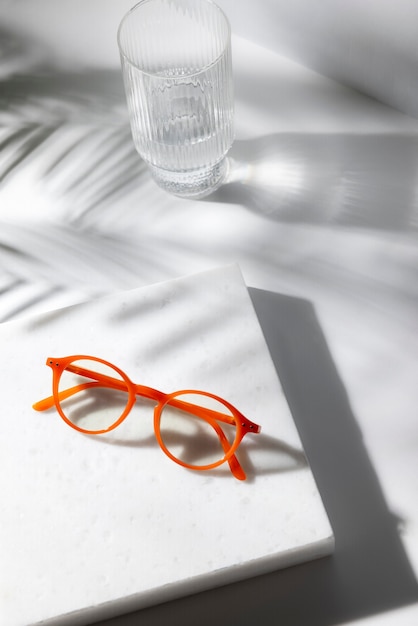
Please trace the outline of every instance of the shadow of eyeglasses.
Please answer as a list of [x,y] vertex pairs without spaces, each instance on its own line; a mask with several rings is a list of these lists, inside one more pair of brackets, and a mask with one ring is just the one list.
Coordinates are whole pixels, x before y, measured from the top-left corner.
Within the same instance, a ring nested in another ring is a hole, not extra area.
[[[246,437],[237,450],[236,455],[245,469],[248,481],[255,481],[259,476],[300,470],[308,466],[304,452],[283,441],[262,432],[256,438]],[[159,448],[154,432],[151,408],[153,402],[139,397],[130,414],[118,428],[105,434],[98,435],[84,435],[102,444],[142,449],[152,447]],[[75,397],[68,402],[73,405],[71,412],[71,420],[81,426],[83,420],[95,413],[99,414],[103,411],[119,412],[121,407],[121,392],[101,388],[91,390],[86,398],[80,403]],[[201,420],[193,420],[193,431],[186,435],[172,430],[166,431],[165,440],[171,446],[182,446],[182,459],[191,465],[207,453],[208,445],[208,433]],[[210,471],[211,476],[230,476],[229,468],[226,464]],[[216,436],[212,439],[218,445]]]

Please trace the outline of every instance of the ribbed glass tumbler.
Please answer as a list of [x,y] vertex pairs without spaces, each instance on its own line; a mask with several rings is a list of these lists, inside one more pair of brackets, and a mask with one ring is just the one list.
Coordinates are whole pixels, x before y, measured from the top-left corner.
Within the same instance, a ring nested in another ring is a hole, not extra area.
[[118,41],[133,138],[136,149],[148,165],[155,180],[166,191],[183,197],[198,198],[209,194],[221,184],[227,169],[226,155],[233,142],[233,91],[230,32],[229,22],[218,6],[209,0],[142,0],[125,15],[119,27]]

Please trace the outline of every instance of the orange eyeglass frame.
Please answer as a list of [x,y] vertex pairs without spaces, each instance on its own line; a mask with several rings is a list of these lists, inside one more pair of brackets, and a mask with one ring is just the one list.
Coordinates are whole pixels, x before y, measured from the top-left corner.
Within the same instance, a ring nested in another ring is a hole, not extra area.
[[[150,387],[133,383],[121,369],[106,360],[97,357],[82,355],[75,355],[59,358],[47,358],[46,363],[53,371],[53,394],[33,404],[33,408],[38,411],[43,411],[55,407],[62,419],[70,426],[79,432],[86,434],[104,434],[118,427],[126,418],[136,401],[137,395],[157,402],[154,411],[154,430],[157,441],[164,453],[173,461],[186,468],[196,470],[208,470],[218,467],[227,461],[233,475],[240,480],[246,480],[246,475],[235,454],[244,436],[248,433],[257,433],[261,432],[261,427],[248,419],[234,406],[222,398],[212,393],[195,390],[183,390],[168,394]],[[225,454],[221,460],[202,466],[193,466],[177,458],[168,450],[163,441],[160,432],[160,422],[162,411],[167,404],[192,414],[204,420],[212,426],[219,439]],[[60,405],[61,401],[81,391],[99,386],[128,392],[128,399],[125,409],[117,420],[108,428],[96,431],[86,430],[73,423],[67,418]],[[181,394],[192,394],[205,396],[216,400],[222,404],[230,411],[232,415],[176,399]],[[61,374],[66,370],[90,378],[90,382],[82,383],[65,390],[59,391],[59,385]],[[118,373],[122,380],[72,364],[76,360],[86,360],[102,364],[114,370]],[[234,442],[230,443],[218,422],[236,426],[236,434]]]

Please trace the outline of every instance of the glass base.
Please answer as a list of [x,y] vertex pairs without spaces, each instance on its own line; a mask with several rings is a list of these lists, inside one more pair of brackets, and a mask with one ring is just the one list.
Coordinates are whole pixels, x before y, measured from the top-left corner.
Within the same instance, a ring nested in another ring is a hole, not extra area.
[[185,198],[198,199],[205,197],[217,189],[222,183],[226,176],[228,167],[226,158],[213,166],[200,168],[181,172],[167,170],[148,164],[152,175],[156,183],[163,189],[171,194]]

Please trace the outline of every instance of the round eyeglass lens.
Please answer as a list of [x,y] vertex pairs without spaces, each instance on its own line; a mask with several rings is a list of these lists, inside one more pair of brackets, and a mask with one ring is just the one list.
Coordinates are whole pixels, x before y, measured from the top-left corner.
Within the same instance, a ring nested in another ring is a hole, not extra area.
[[179,393],[163,406],[160,417],[160,435],[167,452],[175,459],[191,467],[200,468],[218,463],[223,460],[235,441],[237,434],[235,425],[227,422],[232,418],[235,423],[235,417],[228,407],[221,402],[204,394],[194,393]]
[[[124,380],[117,370],[105,364],[89,359],[80,359],[70,363],[62,373],[59,384],[60,407],[67,419],[79,429],[87,432],[96,433],[106,431],[117,422],[125,410],[129,399],[129,393]],[[116,388],[120,385],[121,389]]]

